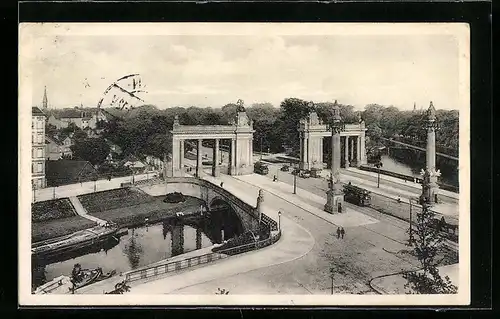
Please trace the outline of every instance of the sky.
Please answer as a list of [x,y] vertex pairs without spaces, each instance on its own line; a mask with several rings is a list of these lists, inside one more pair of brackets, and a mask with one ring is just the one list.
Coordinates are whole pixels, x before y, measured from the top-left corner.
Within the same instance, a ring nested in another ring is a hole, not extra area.
[[184,34],[125,34],[118,32],[73,33],[69,32],[34,32],[21,43],[30,43],[20,47],[22,68],[29,70],[33,105],[41,105],[45,85],[50,108],[72,107],[79,104],[95,107],[109,85],[126,74],[139,73],[146,92],[139,95],[145,103],[155,105],[160,109],[178,106],[218,107],[243,99],[246,105],[259,102],[269,102],[277,107],[286,97],[295,97],[318,102],[335,101],[360,109],[371,103],[396,106],[401,110],[425,107],[432,101],[437,109],[458,109],[461,97],[459,40],[454,35],[437,33],[353,34],[338,32],[331,34],[285,34],[254,32],[207,34],[201,31]]

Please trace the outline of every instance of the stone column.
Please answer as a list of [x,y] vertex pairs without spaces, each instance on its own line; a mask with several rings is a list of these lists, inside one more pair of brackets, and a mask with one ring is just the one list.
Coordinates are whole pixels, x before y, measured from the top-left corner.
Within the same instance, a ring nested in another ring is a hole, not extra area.
[[355,140],[356,140],[356,156],[357,166],[359,167],[361,164],[361,157],[360,140],[360,136],[358,135]]
[[352,138],[350,138],[351,143],[350,146],[350,162],[353,162],[354,160],[354,139]]
[[339,208],[341,209],[340,213],[345,211],[344,204],[344,197],[342,188],[342,184],[340,182],[340,177],[341,147],[340,142],[341,138],[339,132],[332,135],[332,144],[331,167],[332,176],[331,183],[331,188],[327,192],[327,201],[324,207],[325,211],[332,214],[339,213]]
[[249,163],[253,165],[253,138],[250,138],[249,145],[249,157],[250,155]]
[[347,136],[345,136],[344,152],[345,168],[348,168],[350,163],[349,162],[348,156],[349,154],[349,147],[348,149],[349,142],[349,137]]
[[367,162],[366,154],[365,141],[365,132],[363,131],[360,136],[359,141],[360,139],[360,164],[366,164]]
[[307,156],[305,166],[304,168],[306,169],[310,169],[311,163],[311,156],[312,158],[311,149],[311,138],[309,133],[307,136],[306,144],[307,142],[306,152]]
[[305,155],[304,148],[304,139],[303,137],[304,133],[302,132],[300,133],[299,134],[300,151],[299,160],[299,166],[302,170],[304,163],[304,159]]
[[236,146],[235,139],[231,139],[230,154],[230,159],[228,164],[230,173],[230,175],[236,175]]
[[179,164],[181,171],[182,172],[184,168],[184,140],[181,139],[180,142],[179,163]]
[[319,167],[322,168],[323,168],[323,142],[324,138],[322,137],[320,137],[319,140]]
[[179,167],[180,163],[179,154],[179,139],[175,138],[173,138],[172,143],[172,164],[172,169],[171,174],[172,172],[172,177],[178,176],[179,174]]
[[220,174],[220,167],[219,163],[220,159],[219,144],[219,139],[215,139],[215,143],[213,153],[212,173],[212,174],[214,177],[218,177]]
[[198,139],[197,148],[197,160],[196,173],[196,177],[200,178],[202,174],[203,169],[202,162],[202,139]]

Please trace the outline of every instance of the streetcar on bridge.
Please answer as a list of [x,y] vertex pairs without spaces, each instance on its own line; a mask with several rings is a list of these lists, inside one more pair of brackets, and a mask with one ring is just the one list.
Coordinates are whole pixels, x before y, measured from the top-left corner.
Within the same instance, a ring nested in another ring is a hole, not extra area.
[[359,206],[369,206],[371,201],[371,199],[370,192],[367,190],[353,185],[349,183],[349,184],[344,185],[344,197],[345,201],[346,201]]

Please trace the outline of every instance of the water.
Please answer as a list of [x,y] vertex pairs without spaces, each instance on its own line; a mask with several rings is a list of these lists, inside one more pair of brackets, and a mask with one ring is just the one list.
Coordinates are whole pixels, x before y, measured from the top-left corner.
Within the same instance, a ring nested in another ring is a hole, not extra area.
[[76,256],[68,256],[53,260],[44,266],[33,268],[33,285],[36,287],[61,275],[69,275],[76,263],[80,263],[83,268],[90,269],[101,267],[105,273],[114,269],[118,273],[138,268],[177,255],[213,245],[215,241],[219,241],[214,234],[213,228],[201,223],[186,225],[165,221],[152,225],[144,226],[128,230],[128,233],[117,240],[112,238],[108,241],[95,247],[76,253]]
[[[410,160],[408,164],[398,160],[390,155],[381,155],[381,161],[383,164],[383,169],[397,173],[421,178],[420,173],[421,169],[425,168],[425,161]],[[441,172],[440,181],[444,183],[449,185],[458,186],[458,171],[456,166],[443,164],[438,167]]]

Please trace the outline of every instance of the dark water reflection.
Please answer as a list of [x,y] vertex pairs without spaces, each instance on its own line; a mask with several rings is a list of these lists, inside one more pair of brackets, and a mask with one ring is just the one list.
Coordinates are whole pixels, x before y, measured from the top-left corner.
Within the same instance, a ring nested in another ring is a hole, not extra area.
[[[416,177],[421,177],[420,172],[425,166],[425,158],[418,158],[408,159],[404,162],[390,155],[381,155],[381,160],[383,164],[383,169],[397,173],[403,174]],[[448,163],[444,163],[438,160],[437,165],[441,172],[440,181],[446,184],[455,186],[459,186],[458,179],[458,171],[456,165],[452,165]]]
[[[171,257],[198,249],[204,248],[220,242],[224,239],[228,239],[242,232],[241,225],[230,220],[217,218],[209,219],[201,219],[184,222],[173,219],[167,220],[151,225],[129,229],[127,234],[118,239],[113,238],[103,243],[87,249],[42,261],[33,261],[32,272],[32,286],[36,287],[61,275],[69,275],[75,263],[80,263],[82,267],[90,269],[100,267],[106,272],[114,270],[118,273],[134,269]],[[238,227],[228,227],[231,223]]]

